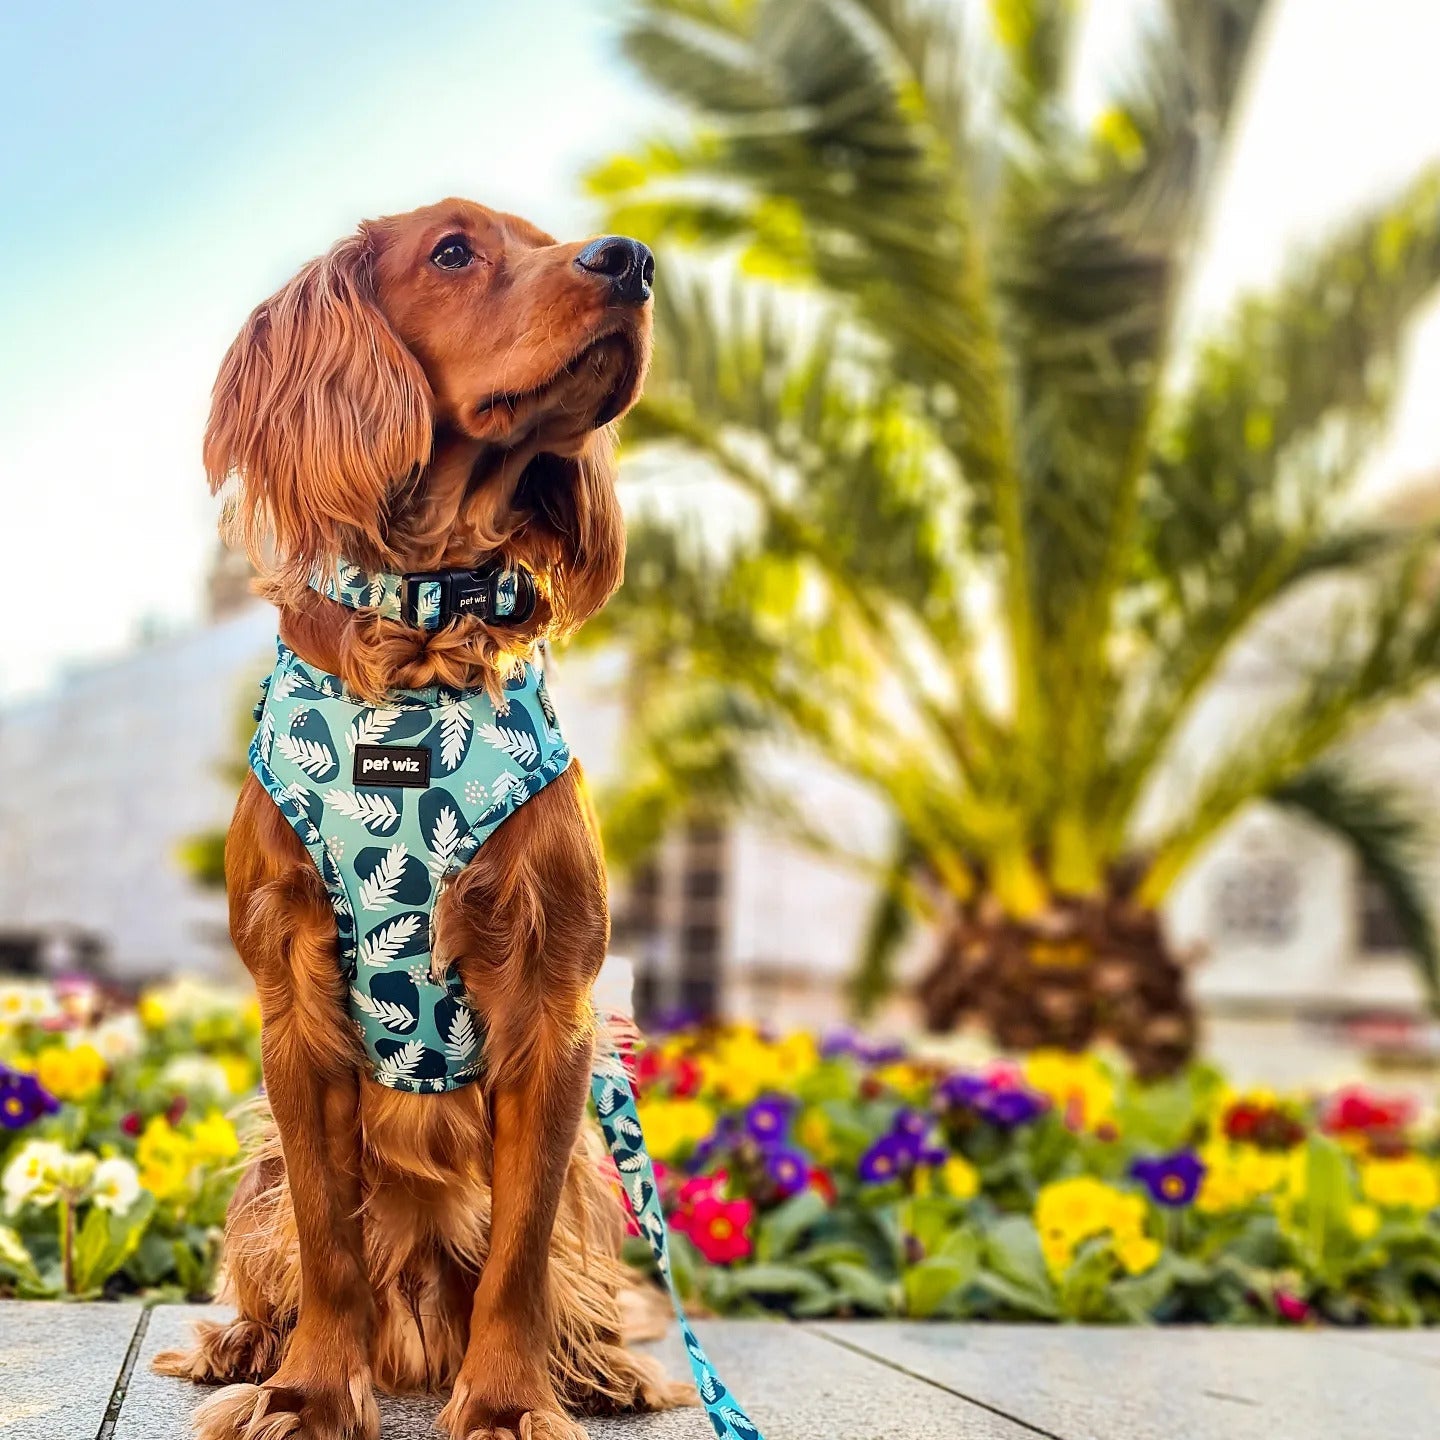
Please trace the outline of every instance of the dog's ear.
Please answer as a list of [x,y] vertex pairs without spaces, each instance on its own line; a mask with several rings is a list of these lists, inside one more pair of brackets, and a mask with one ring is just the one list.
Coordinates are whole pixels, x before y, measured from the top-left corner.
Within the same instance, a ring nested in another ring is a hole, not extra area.
[[[626,534],[623,514],[617,495],[613,426],[596,432],[578,456],[537,456],[523,502],[533,515],[526,529],[541,553],[535,556],[548,572],[550,600],[554,616],[552,632],[560,637],[575,632],[604,605],[623,580]],[[545,474],[547,466],[559,467],[565,473],[557,476]],[[518,548],[523,559],[526,546],[523,538]]]
[[419,362],[398,338],[375,302],[371,279],[372,242],[363,229],[304,267],[290,283],[254,310],[224,358],[213,392],[203,458],[213,492],[233,473],[241,481],[232,522],[257,565],[301,576],[336,555],[346,534],[357,535],[383,554],[385,521],[392,488],[425,465],[432,449],[432,408],[429,387]]

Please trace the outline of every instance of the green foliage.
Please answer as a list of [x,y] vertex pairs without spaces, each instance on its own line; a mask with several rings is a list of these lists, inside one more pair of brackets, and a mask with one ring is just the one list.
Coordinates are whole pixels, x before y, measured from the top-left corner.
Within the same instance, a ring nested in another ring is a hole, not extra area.
[[[1434,537],[1360,520],[1345,501],[1364,453],[1388,414],[1408,323],[1440,278],[1440,174],[1428,173],[1298,258],[1273,292],[1243,297],[1220,329],[1186,342],[1175,318],[1265,9],[1264,0],[1167,0],[1094,129],[1081,128],[1063,100],[1076,20],[1069,0],[994,0],[990,36],[966,33],[960,8],[914,0],[639,0],[625,25],[626,50],[648,80],[680,103],[687,121],[597,168],[591,184],[612,228],[641,235],[661,252],[656,370],[626,436],[637,462],[683,466],[735,495],[734,535],[719,536],[649,511],[637,521],[627,583],[593,637],[621,635],[633,654],[636,734],[629,788],[604,807],[626,857],[641,853],[674,814],[757,809],[784,821],[766,765],[777,744],[806,748],[886,799],[897,843],[855,991],[863,1003],[880,991],[902,916],[936,893],[966,900],[980,887],[1022,918],[1062,895],[1096,896],[1119,870],[1142,875],[1142,899],[1157,904],[1199,847],[1253,798],[1286,794],[1387,705],[1414,692],[1440,664],[1440,601],[1430,580]],[[1296,678],[1144,837],[1136,822],[1190,717],[1238,645],[1266,643]],[[1325,806],[1310,808],[1416,900],[1413,865],[1399,847]],[[1297,601],[1322,617],[1302,648],[1274,616]],[[1429,961],[1419,907],[1409,933]]]

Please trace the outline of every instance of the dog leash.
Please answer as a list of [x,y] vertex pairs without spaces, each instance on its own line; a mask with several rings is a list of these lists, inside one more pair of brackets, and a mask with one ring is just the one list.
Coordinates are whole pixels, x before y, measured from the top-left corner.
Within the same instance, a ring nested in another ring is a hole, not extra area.
[[633,1093],[618,1052],[610,1064],[597,1065],[590,1084],[601,1128],[635,1218],[645,1238],[672,1300],[696,1386],[717,1440],[763,1440],[762,1434],[718,1375],[687,1320],[671,1268],[667,1230],[651,1159],[646,1148]]

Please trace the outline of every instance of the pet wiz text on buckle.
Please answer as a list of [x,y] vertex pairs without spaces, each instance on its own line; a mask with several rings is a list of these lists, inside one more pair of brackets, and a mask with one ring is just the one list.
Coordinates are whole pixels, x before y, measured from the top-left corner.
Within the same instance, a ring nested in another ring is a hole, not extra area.
[[489,623],[522,624],[532,616],[536,607],[538,594],[534,576],[527,570],[492,565],[475,569],[452,569],[430,572],[409,572],[401,578],[401,617],[407,624],[422,625],[438,609],[437,624],[459,616],[473,615]]

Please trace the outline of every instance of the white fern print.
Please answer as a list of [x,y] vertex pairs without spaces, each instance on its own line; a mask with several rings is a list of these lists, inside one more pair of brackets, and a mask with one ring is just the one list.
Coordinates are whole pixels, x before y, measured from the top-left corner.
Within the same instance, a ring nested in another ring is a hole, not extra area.
[[417,618],[422,622],[438,616],[440,599],[438,588],[431,585],[426,585],[421,590],[416,607]]
[[471,1012],[463,1006],[458,1008],[450,1024],[445,1043],[445,1053],[457,1077],[467,1075],[478,1069],[480,1063],[475,1026]]
[[352,986],[350,992],[352,1002],[363,1013],[379,1021],[389,1029],[410,1030],[416,1023],[416,1015],[404,1006],[395,1002],[380,1000]]
[[272,684],[272,693],[274,699],[281,700],[288,698],[299,686],[302,679],[294,668],[286,668]]
[[404,842],[397,842],[390,846],[368,879],[360,885],[359,898],[362,909],[369,911],[380,911],[393,901],[395,894],[403,878],[408,851]]
[[285,734],[276,734],[275,742],[282,755],[305,772],[318,779],[325,777],[338,763],[334,752],[321,742]]
[[260,728],[259,751],[261,758],[268,761],[273,749],[276,732],[275,720],[273,715],[267,707],[264,713]]
[[359,583],[363,577],[363,572],[359,567],[341,560],[338,565],[339,580],[342,587],[348,588]]
[[439,876],[448,868],[456,853],[461,837],[458,814],[451,806],[446,805],[439,812],[428,840],[432,851],[429,868],[433,876]]
[[373,968],[382,966],[397,958],[407,942],[416,934],[421,922],[421,916],[413,914],[402,916],[386,924],[367,937],[359,951],[359,965]]
[[371,828],[389,828],[399,823],[400,813],[393,800],[387,795],[361,793],[338,788],[326,792],[322,797],[325,803],[332,806],[342,814]]
[[372,745],[380,743],[398,718],[400,711],[392,709],[377,709],[357,716],[349,728],[346,738],[349,751],[353,753],[357,745]]
[[385,590],[384,578],[379,573],[371,578],[367,593],[367,604],[371,606],[379,606],[384,598]]
[[539,752],[537,742],[533,734],[494,724],[488,724],[478,727],[477,733],[489,744],[524,765],[533,765],[538,759]]
[[418,1039],[401,1046],[393,1055],[376,1066],[374,1073],[375,1081],[384,1086],[395,1087],[398,1081],[412,1079],[414,1070],[424,1054],[424,1046]]
[[516,792],[525,792],[526,788],[525,784],[521,777],[510,771],[502,771],[493,782],[491,789],[492,800],[497,804]]
[[462,757],[473,720],[469,707],[463,701],[440,706],[441,760],[446,770],[453,770]]

